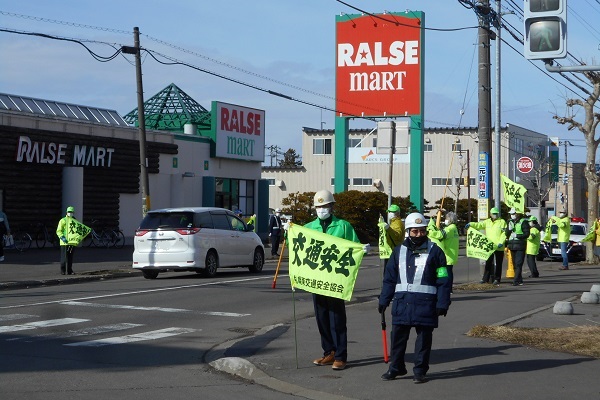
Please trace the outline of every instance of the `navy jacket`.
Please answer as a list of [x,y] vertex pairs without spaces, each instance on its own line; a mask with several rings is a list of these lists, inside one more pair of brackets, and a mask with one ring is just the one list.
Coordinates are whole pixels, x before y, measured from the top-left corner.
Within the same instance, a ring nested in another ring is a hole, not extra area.
[[[438,268],[442,268],[439,275],[444,275],[446,264],[446,257],[441,248],[429,240],[414,251],[410,249],[410,242],[407,237],[402,245],[395,248],[385,268],[382,289],[379,301],[380,305],[388,306],[393,300],[392,309],[392,324],[397,325],[422,326],[438,327],[438,321],[437,309],[448,310],[450,303],[451,282],[447,275],[438,277]],[[399,259],[402,247],[406,248],[406,282],[402,282],[399,267]],[[415,282],[416,265],[415,260],[419,257],[423,257],[428,252],[420,282]],[[408,284],[421,285],[430,289],[429,293],[415,291],[411,288],[402,288],[399,284]]]

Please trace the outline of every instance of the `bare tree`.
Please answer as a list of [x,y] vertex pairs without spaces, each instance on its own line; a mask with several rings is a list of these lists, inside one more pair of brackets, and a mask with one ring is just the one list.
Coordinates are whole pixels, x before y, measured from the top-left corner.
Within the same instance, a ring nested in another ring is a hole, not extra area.
[[545,155],[543,151],[538,151],[532,156],[533,168],[528,174],[522,174],[519,178],[523,181],[529,182],[529,185],[525,185],[533,189],[528,189],[528,197],[534,205],[541,208],[544,203],[547,199],[549,193],[556,184],[556,182],[550,182],[550,178],[553,167],[550,159]]
[[[596,152],[600,141],[600,137],[596,137],[596,132],[600,119],[600,113],[594,112],[594,108],[600,97],[600,73],[591,71],[587,71],[582,74],[593,84],[593,89],[586,99],[567,99],[565,116],[559,116],[555,114],[553,117],[559,124],[568,125],[568,130],[576,129],[583,133],[586,143],[586,163],[584,171],[588,187],[588,220],[590,224],[598,217],[598,190],[600,186],[600,178],[596,172]],[[575,119],[576,114],[575,106],[582,107],[585,113],[583,122],[580,122]],[[594,262],[593,250],[591,246],[587,246],[586,257],[586,262]]]

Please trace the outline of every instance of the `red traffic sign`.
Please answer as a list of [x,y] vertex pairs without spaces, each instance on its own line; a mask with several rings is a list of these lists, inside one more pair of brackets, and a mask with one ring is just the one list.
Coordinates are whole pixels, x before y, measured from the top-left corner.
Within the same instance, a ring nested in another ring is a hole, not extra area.
[[532,171],[533,169],[533,160],[529,157],[522,157],[517,160],[517,170],[522,173],[528,173]]

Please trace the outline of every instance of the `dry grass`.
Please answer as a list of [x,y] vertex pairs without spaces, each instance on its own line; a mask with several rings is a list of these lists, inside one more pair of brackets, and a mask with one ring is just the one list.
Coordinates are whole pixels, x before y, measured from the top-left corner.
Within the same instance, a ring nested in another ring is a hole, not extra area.
[[600,327],[596,326],[579,326],[564,328],[519,328],[507,326],[491,326],[477,325],[468,332],[466,336],[483,338],[521,345],[546,350],[562,352],[592,357],[596,358],[600,358]]
[[486,291],[495,289],[499,287],[491,284],[467,283],[468,284],[455,285],[453,286],[453,290],[454,292],[461,291]]

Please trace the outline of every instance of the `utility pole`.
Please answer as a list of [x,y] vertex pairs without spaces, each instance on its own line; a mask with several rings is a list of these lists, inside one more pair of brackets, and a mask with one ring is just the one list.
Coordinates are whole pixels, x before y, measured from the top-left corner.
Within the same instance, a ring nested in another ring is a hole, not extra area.
[[[489,0],[482,0],[475,6],[479,20],[478,37],[478,108],[478,119],[479,123],[478,130],[479,146],[478,169],[478,174],[480,178],[484,175],[485,184],[485,190],[479,189],[479,204],[485,202],[487,206],[484,215],[481,205],[478,208],[479,219],[486,218],[490,199],[490,188],[493,187],[493,180],[491,174],[491,110],[490,55],[490,23],[491,9],[489,4]],[[482,184],[479,178],[477,183]]]
[[500,156],[501,150],[501,29],[502,23],[501,0],[496,0],[496,11],[497,19],[495,23],[496,31],[496,38],[495,57],[496,61],[495,74],[495,131],[494,135],[495,143],[493,155],[494,162],[493,179],[494,184],[493,191],[494,206],[499,210],[501,209],[500,202],[500,170],[501,160]]
[[147,170],[146,141],[145,116],[144,107],[143,92],[140,47],[139,31],[139,27],[134,27],[134,47],[125,46],[121,47],[124,54],[135,54],[136,71],[137,91],[139,138],[140,168],[142,196],[142,213],[144,217],[151,208],[148,174]]
[[568,181],[569,177],[568,170],[568,146],[572,146],[572,142],[568,141],[560,141],[558,145],[564,145],[565,163],[565,171],[563,177],[564,190],[565,208],[567,215],[570,215],[569,208],[569,200]]

